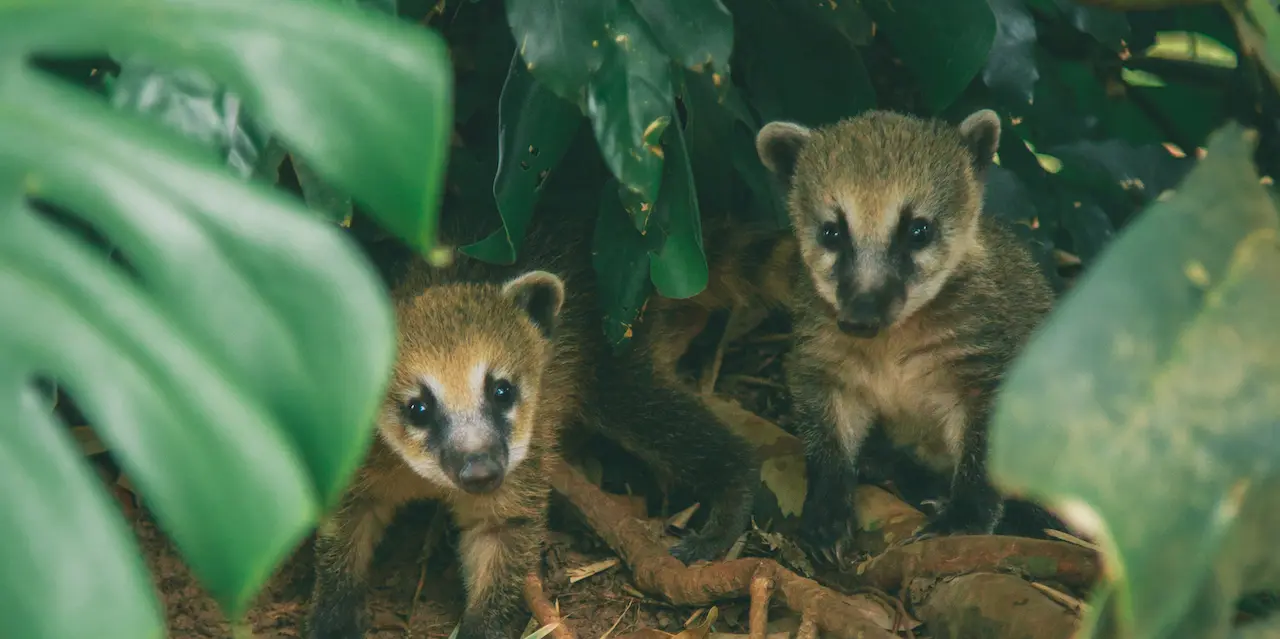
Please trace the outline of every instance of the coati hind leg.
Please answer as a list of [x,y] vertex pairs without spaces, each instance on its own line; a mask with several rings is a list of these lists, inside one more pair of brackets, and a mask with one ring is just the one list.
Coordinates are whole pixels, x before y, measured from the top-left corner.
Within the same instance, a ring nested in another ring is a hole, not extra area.
[[710,515],[701,530],[683,538],[671,548],[671,554],[686,564],[701,560],[713,560],[726,552],[748,525],[759,480],[759,463],[750,444],[723,424],[709,408],[691,392],[654,377],[652,366],[646,366],[634,353],[611,357],[602,368],[596,397],[586,403],[587,423],[648,464],[662,480],[688,486]]
[[316,580],[311,600],[308,637],[312,639],[358,639],[364,636],[367,617],[365,607],[368,571],[376,547],[397,509],[398,504],[366,498],[348,496],[319,527],[315,543]]

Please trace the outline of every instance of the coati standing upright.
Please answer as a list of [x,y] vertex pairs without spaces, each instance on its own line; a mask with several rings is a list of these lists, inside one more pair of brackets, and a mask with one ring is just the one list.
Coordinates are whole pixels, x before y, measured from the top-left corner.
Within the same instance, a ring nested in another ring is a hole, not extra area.
[[784,363],[800,434],[805,443],[808,491],[802,515],[802,536],[810,546],[826,550],[847,537],[856,517],[851,497],[863,446],[875,426],[891,444],[949,481],[949,496],[921,534],[990,533],[1000,519],[1004,502],[985,474],[987,423],[1003,372],[1052,305],[1053,292],[1027,250],[1012,233],[982,212],[984,174],[993,161],[1000,134],[999,116],[988,109],[972,113],[958,126],[891,112],[870,112],[816,130],[785,122],[768,123],[757,135],[757,150],[765,166],[788,185],[787,206],[800,251],[793,280],[793,349]]
[[[368,568],[375,546],[401,505],[417,499],[437,499],[449,507],[460,533],[459,551],[468,600],[458,631],[458,639],[497,639],[513,636],[521,608],[524,576],[538,564],[545,535],[549,462],[556,458],[561,429],[578,423],[594,428],[649,464],[662,478],[689,486],[711,513],[701,530],[680,540],[670,552],[685,563],[713,558],[727,550],[748,523],[760,468],[748,443],[731,432],[692,394],[657,377],[641,353],[613,353],[602,332],[590,247],[596,206],[581,211],[540,210],[533,219],[515,265],[492,265],[456,252],[449,267],[436,268],[417,258],[394,291],[399,334],[398,354],[370,454],[339,505],[320,527],[316,541],[317,578],[311,604],[309,636],[315,639],[357,639],[364,634]],[[483,238],[489,231],[464,212],[441,219],[441,242],[457,246]]]

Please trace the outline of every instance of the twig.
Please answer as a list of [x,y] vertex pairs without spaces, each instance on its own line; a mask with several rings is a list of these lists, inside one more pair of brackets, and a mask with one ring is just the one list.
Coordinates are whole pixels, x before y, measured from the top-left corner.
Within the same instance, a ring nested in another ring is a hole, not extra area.
[[410,607],[406,625],[406,637],[412,626],[419,598],[425,583],[426,569],[434,549],[440,537],[444,530],[446,513],[445,508],[437,507],[426,532],[419,558],[420,566],[420,573],[413,596],[410,603]]
[[772,581],[766,577],[757,576],[750,585],[749,625],[749,639],[765,639],[767,632],[769,602],[772,594]]
[[557,610],[546,597],[540,576],[536,572],[531,572],[526,576],[525,585],[525,596],[527,605],[540,626],[544,627],[553,624],[557,624],[550,632],[550,636],[554,639],[576,639],[576,635],[567,627]]
[[580,511],[586,522],[623,560],[631,570],[637,585],[641,590],[661,596],[674,605],[707,605],[724,598],[748,596],[751,581],[759,577],[770,579],[776,586],[775,595],[780,603],[797,612],[809,608],[815,625],[833,636],[868,639],[891,639],[895,636],[884,629],[891,623],[888,611],[877,602],[865,597],[845,596],[789,571],[772,560],[749,558],[686,567],[669,553],[663,543],[640,521],[629,515],[615,500],[588,481],[580,472],[561,462],[551,472],[552,486]]

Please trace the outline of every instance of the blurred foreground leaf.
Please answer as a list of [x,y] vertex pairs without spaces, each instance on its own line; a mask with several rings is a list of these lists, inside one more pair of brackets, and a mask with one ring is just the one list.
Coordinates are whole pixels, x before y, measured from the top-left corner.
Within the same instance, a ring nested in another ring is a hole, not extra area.
[[990,470],[1001,486],[1056,504],[1067,518],[1103,540],[1112,584],[1105,606],[1127,638],[1222,637],[1230,626],[1234,602],[1243,592],[1280,584],[1280,566],[1272,543],[1280,531],[1277,465],[1280,460],[1280,320],[1280,218],[1271,195],[1262,185],[1251,159],[1256,135],[1232,123],[1210,137],[1207,157],[1191,171],[1170,200],[1155,203],[1118,236],[1064,300],[1011,369],[994,416],[990,448]]
[[[451,71],[439,36],[417,27],[327,3],[300,1],[127,0],[106,4],[69,0],[25,0],[0,7],[0,221],[0,417],[0,449],[24,458],[6,465],[11,491],[0,511],[2,614],[6,634],[24,637],[158,638],[164,631],[150,585],[101,489],[69,466],[67,440],[29,410],[35,376],[51,376],[74,398],[201,581],[232,617],[240,616],[256,591],[344,488],[370,441],[370,425],[394,354],[393,325],[382,284],[349,240],[287,196],[227,172],[221,159],[145,117],[113,110],[100,100],[24,65],[32,54],[75,56],[109,51],[128,59],[163,60],[166,67],[199,70],[242,97],[254,116],[336,187],[363,200],[383,223],[420,249],[433,243],[452,92]],[[50,207],[84,223],[120,250],[124,268],[45,213]]]

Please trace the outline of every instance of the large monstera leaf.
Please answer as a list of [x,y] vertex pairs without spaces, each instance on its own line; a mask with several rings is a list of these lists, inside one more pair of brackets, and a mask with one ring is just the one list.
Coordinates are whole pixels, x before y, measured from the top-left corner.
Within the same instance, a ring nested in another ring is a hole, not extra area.
[[[20,0],[0,6],[0,282],[0,481],[7,487],[0,513],[0,613],[7,636],[140,638],[164,635],[159,607],[126,528],[34,383],[37,376],[54,378],[70,393],[206,587],[233,617],[240,615],[258,588],[343,489],[367,447],[371,422],[394,353],[393,324],[383,288],[371,267],[340,232],[288,197],[231,175],[210,153],[143,117],[116,111],[94,95],[56,81],[26,64],[32,56],[135,55],[205,72],[242,96],[251,112],[324,179],[368,205],[383,225],[424,251],[433,240],[451,110],[452,82],[443,42],[430,31],[334,4],[294,0],[120,0]],[[113,261],[45,212],[51,206],[88,225],[117,249],[124,263]]]
[[1252,162],[1256,136],[1233,122],[1211,135],[1206,154],[1167,200],[1157,201],[1116,237],[1045,324],[1010,371],[995,412],[990,445],[989,471],[1002,486],[1057,505],[1063,515],[1100,539],[1110,580],[1095,596],[1095,610],[1127,638],[1225,637],[1239,595],[1280,586],[1280,566],[1273,543],[1280,530],[1276,488],[1280,483],[1280,337],[1280,212]]

